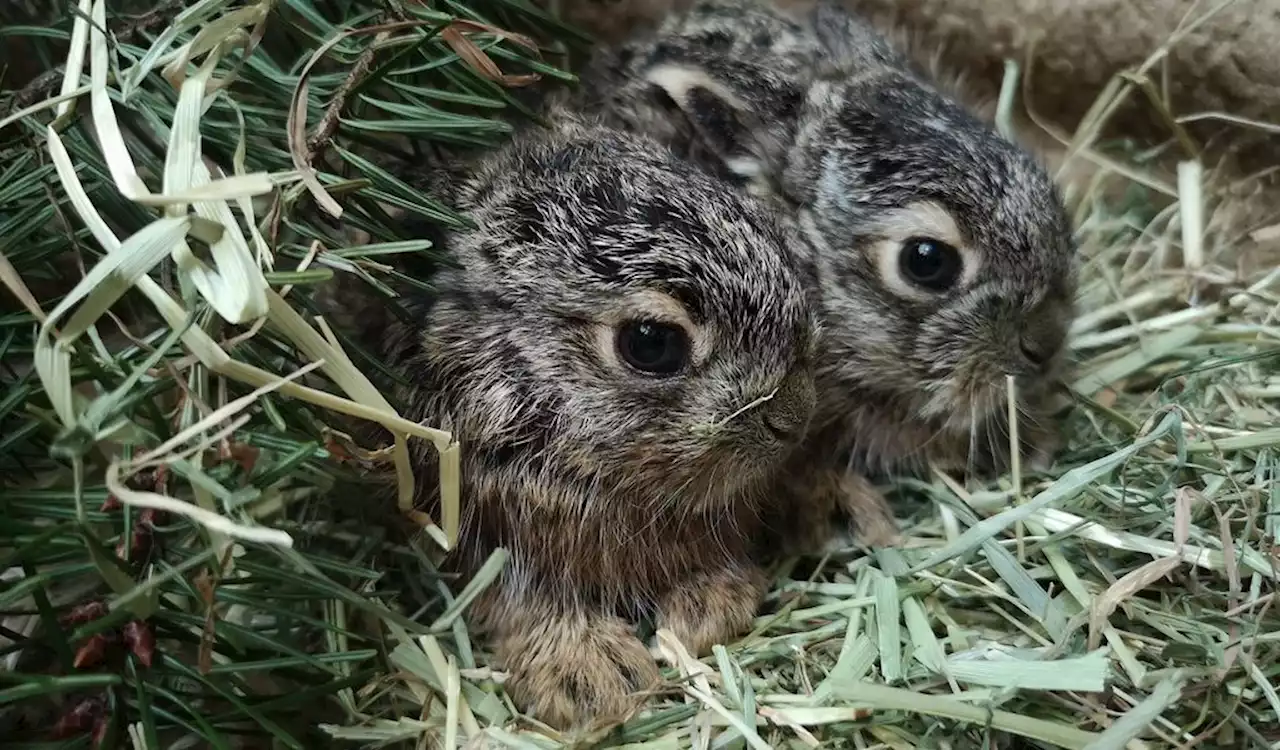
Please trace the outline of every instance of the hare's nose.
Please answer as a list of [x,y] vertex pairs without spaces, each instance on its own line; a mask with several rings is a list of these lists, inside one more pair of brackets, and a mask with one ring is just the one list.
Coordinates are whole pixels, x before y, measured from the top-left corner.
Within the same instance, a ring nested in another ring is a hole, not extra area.
[[1050,368],[1056,355],[1061,351],[1065,343],[1067,328],[1064,322],[1066,315],[1061,304],[1052,300],[1038,305],[1027,314],[1017,333],[1017,353],[1023,364],[1040,372],[1044,372]]
[[786,442],[792,440],[798,434],[802,432],[808,420],[799,420],[792,414],[769,413],[764,418],[764,423],[775,439]]
[[763,410],[762,418],[765,426],[777,440],[792,441],[805,432],[813,415],[816,402],[816,391],[812,378],[807,375],[791,374],[786,377]]
[[1021,338],[1019,344],[1021,356],[1035,367],[1042,368],[1047,365],[1053,355],[1042,343],[1024,334]]

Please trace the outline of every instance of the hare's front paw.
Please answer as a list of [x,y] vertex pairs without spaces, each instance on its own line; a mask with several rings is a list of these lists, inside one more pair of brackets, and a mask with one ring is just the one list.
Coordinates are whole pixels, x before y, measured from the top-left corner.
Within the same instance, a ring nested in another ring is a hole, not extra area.
[[1038,472],[1046,472],[1051,468],[1064,444],[1063,436],[1058,429],[1046,428],[1041,428],[1032,431],[1025,441],[1024,453],[1026,457],[1024,465],[1026,469]]
[[[802,467],[782,486],[777,502],[765,514],[765,553],[769,556],[818,556],[827,551],[846,547],[849,540],[867,547],[889,547],[898,545],[901,539],[892,509],[884,495],[866,478],[843,467]],[[840,533],[834,520],[837,515],[849,537]]]
[[516,703],[540,721],[559,729],[582,728],[592,723],[620,722],[644,703],[643,691],[653,688],[660,679],[657,665],[644,645],[622,619],[595,614],[576,613],[565,616],[546,615],[524,632],[511,632],[498,643],[498,655],[511,675],[506,688]]
[[838,529],[834,521],[835,504],[829,503],[822,507],[816,502],[799,502],[766,517],[763,533],[763,555],[770,560],[794,557],[807,557],[822,554],[823,549],[837,537]]
[[716,644],[727,644],[748,630],[759,607],[769,581],[763,572],[755,567],[742,567],[699,573],[669,591],[659,602],[657,627],[670,629],[694,655],[704,655]]
[[[1014,467],[1011,444],[1006,428],[1002,427],[1000,433],[979,435],[980,445],[986,445],[973,453],[960,450],[960,446],[955,446],[949,461],[935,461],[939,468],[948,471],[962,472],[973,478],[988,479],[1011,473]],[[1062,426],[1051,417],[1033,413],[1021,418],[1018,426],[1020,463],[1023,471],[1044,472],[1051,467],[1063,445]]]

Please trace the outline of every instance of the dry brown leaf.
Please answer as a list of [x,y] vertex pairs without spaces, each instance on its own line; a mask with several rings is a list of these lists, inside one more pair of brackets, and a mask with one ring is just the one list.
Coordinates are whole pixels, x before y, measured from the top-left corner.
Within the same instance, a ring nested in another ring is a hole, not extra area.
[[[461,28],[465,26],[478,30],[483,30],[522,44],[532,45],[532,41],[525,38],[516,39],[515,36],[480,23],[458,21],[451,24],[440,33],[441,37],[463,61],[487,79],[508,87],[520,87],[530,85],[540,80],[541,76],[537,74],[513,75],[504,74],[494,61],[462,32]],[[536,45],[531,47],[536,50]]]
[[535,54],[539,54],[539,47],[535,41],[528,36],[504,30],[492,25],[465,19],[458,19],[451,23],[452,27],[474,31],[479,31],[493,34],[524,47]]
[[1175,489],[1174,522],[1173,536],[1179,555],[1184,548],[1189,538],[1191,522],[1191,509],[1196,502],[1202,499],[1194,489],[1189,487],[1180,487]]
[[1089,650],[1099,648],[1101,632],[1107,623],[1108,619],[1120,603],[1169,574],[1181,566],[1182,562],[1179,557],[1167,557],[1154,560],[1129,573],[1115,582],[1101,595],[1095,598],[1090,614],[1088,645]]
[[1214,508],[1219,524],[1220,539],[1224,560],[1224,567],[1228,580],[1230,599],[1232,605],[1236,604],[1242,591],[1235,541],[1232,536],[1230,516],[1219,512]]

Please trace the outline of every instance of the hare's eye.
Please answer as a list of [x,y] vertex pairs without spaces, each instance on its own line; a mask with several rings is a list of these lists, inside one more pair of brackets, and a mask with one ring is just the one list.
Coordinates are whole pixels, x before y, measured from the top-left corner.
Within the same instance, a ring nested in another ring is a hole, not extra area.
[[690,349],[689,338],[683,329],[674,325],[646,320],[628,322],[618,329],[616,344],[620,356],[631,367],[642,372],[657,375],[671,375],[677,373],[687,365]]
[[943,291],[951,287],[961,275],[962,265],[960,254],[956,248],[942,241],[918,237],[909,239],[903,243],[899,258],[900,271],[907,280],[916,285],[932,291]]

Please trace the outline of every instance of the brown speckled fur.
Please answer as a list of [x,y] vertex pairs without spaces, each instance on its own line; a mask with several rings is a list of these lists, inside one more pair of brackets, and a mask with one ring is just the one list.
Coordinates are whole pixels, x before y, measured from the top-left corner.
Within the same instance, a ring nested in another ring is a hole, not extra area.
[[[579,105],[605,114],[613,124],[657,137],[690,159],[778,202],[806,240],[811,285],[821,304],[825,333],[819,363],[819,413],[803,473],[819,472],[816,488],[845,488],[813,495],[819,511],[832,505],[883,517],[887,506],[864,482],[840,476],[918,469],[929,462],[975,469],[1007,469],[1005,374],[1017,378],[1024,452],[1042,452],[1054,440],[1049,411],[1051,386],[1064,367],[1066,331],[1074,314],[1076,263],[1072,229],[1057,188],[1040,163],[934,84],[878,32],[831,1],[810,2],[783,12],[760,0],[701,0],[655,29],[600,52],[585,68]],[[881,258],[915,235],[938,238],[961,249],[974,273],[943,293],[912,291]]]
[[[817,323],[790,251],[795,241],[763,206],[675,157],[652,141],[559,117],[552,132],[529,131],[441,188],[480,228],[438,237],[456,264],[434,271],[435,295],[406,299],[414,323],[388,323],[381,352],[413,385],[402,394],[410,418],[451,427],[461,444],[464,507],[459,545],[446,561],[451,569],[470,575],[498,545],[510,553],[506,569],[469,612],[474,627],[485,633],[498,665],[513,673],[507,687],[517,702],[551,725],[572,726],[618,718],[640,703],[636,692],[653,686],[659,672],[632,628],[642,618],[671,629],[695,653],[732,639],[751,623],[767,581],[751,550],[760,516],[774,497],[764,490],[805,430],[814,406],[813,363]],[[664,320],[683,319],[694,332],[696,361],[678,376],[659,378],[629,370],[613,353],[610,326],[655,314]],[[425,505],[435,510],[436,453],[426,446],[415,456]],[[773,397],[724,422],[732,413],[770,393]]]

